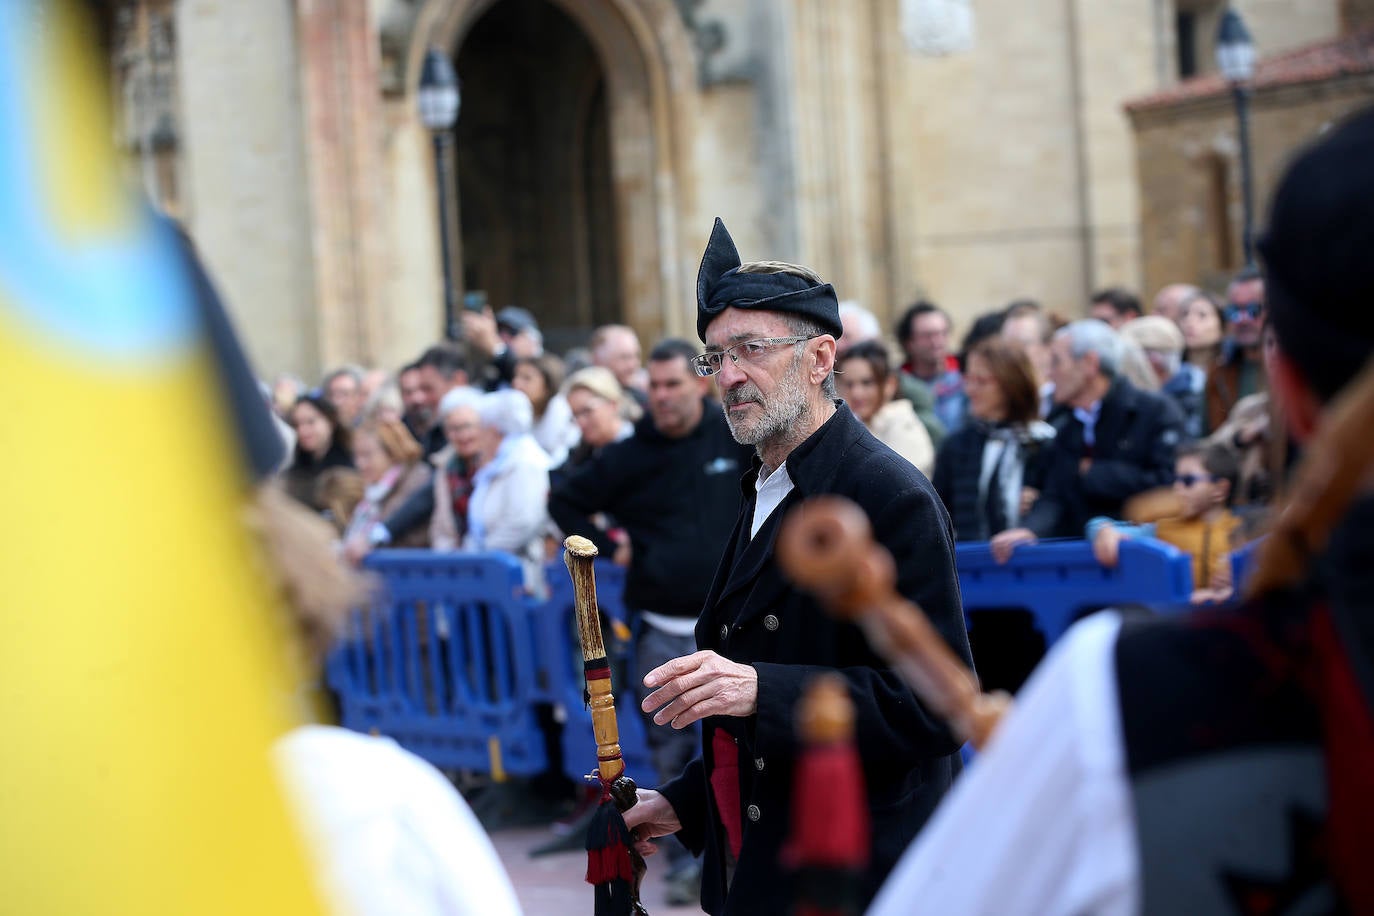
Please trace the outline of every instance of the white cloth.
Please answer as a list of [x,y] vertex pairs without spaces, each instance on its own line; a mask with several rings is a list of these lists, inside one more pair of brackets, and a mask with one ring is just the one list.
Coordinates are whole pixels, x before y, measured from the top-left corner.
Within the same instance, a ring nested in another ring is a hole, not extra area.
[[751,525],[750,538],[756,536],[762,525],[792,490],[795,486],[788,473],[785,460],[784,463],[765,478],[761,474],[756,480],[755,484],[757,496]]
[[364,735],[340,728],[314,725],[298,728],[277,742],[273,754],[316,865],[316,872],[332,913],[365,916],[392,914],[471,914],[475,916],[507,916],[521,911],[511,883],[484,830],[457,791],[436,769],[388,739]]
[[644,610],[639,613],[645,623],[667,634],[677,636],[689,636],[694,635],[697,618],[681,617],[675,617]]
[[889,877],[869,911],[869,916],[895,916],[916,913],[1058,916],[1072,914],[1130,915],[1139,909],[1139,867],[1130,787],[1126,771],[1113,654],[1121,620],[1105,611],[1076,625],[1029,681],[991,743],[958,782]]

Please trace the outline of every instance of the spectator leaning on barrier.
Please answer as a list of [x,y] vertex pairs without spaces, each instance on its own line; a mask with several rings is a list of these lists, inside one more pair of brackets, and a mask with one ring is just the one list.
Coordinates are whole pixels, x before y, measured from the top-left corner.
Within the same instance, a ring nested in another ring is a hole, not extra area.
[[887,347],[879,341],[870,340],[849,348],[836,361],[837,390],[855,415],[878,439],[898,453],[924,474],[932,474],[935,464],[935,452],[929,434],[916,415],[910,402],[895,398],[899,373],[890,366]]
[[543,538],[547,516],[549,458],[531,436],[532,410],[526,395],[512,388],[484,394],[476,404],[481,427],[483,463],[473,479],[473,490],[469,501],[467,530],[462,543],[465,551],[501,551],[515,555],[524,565],[526,587],[536,594],[544,592],[542,569],[544,557]]
[[991,338],[977,345],[970,353],[964,380],[969,402],[969,421],[941,447],[932,481],[951,517],[957,541],[984,541],[1001,531],[1017,527],[1042,489],[1055,429],[1040,419],[1039,396],[1029,359],[1016,343],[1000,338]]
[[439,415],[442,428],[449,444],[429,459],[435,468],[433,479],[435,508],[430,521],[430,545],[437,550],[457,550],[467,530],[468,508],[473,486],[473,479],[482,462],[482,440],[477,406],[482,395],[474,389],[465,387],[450,391],[440,403]]
[[1172,399],[1184,415],[1184,434],[1187,439],[1199,439],[1203,433],[1203,393],[1206,382],[1206,373],[1198,367],[1183,362],[1184,336],[1174,323],[1160,316],[1146,316],[1126,323],[1121,329],[1122,338],[1132,341],[1142,349],[1154,373],[1161,392]]
[[1117,564],[1120,540],[1140,537],[1154,538],[1177,547],[1189,555],[1193,562],[1193,601],[1197,603],[1226,600],[1232,592],[1230,553],[1242,545],[1239,539],[1240,521],[1229,509],[1237,478],[1238,466],[1234,453],[1222,446],[1195,443],[1182,446],[1177,453],[1173,489],[1178,512],[1153,522],[1134,524],[1105,517],[1090,519],[1085,529],[1085,537],[1092,542],[1094,555],[1105,566],[1112,567]]
[[[936,412],[934,399],[929,386],[904,372],[896,371],[893,376],[897,379],[897,389],[894,397],[908,401],[927,432],[934,447],[938,447],[947,434],[945,427]],[[843,333],[837,344],[837,361],[843,358],[849,349],[859,344],[874,341],[883,343],[880,325],[872,312],[851,299],[839,303],[839,309]]]
[[[690,364],[698,350],[685,340],[672,339],[656,344],[649,356],[649,413],[636,426],[634,436],[607,446],[551,492],[549,511],[563,532],[588,536],[603,554],[628,567],[624,598],[635,619],[634,681],[640,702],[648,695],[641,682],[646,673],[673,659],[695,651],[694,629],[740,506],[739,479],[752,459],[752,449],[734,441],[719,405],[707,398],[708,379],[698,377]],[[647,737],[660,783],[678,775],[697,752],[699,737],[695,727],[679,730],[647,723]],[[671,902],[694,902],[699,886],[699,872],[685,848],[675,839],[667,840]],[[629,538],[616,544],[593,521],[597,513],[608,513]]]
[[[423,461],[419,445],[400,422],[383,420],[366,423],[354,433],[355,462],[366,488],[362,501],[357,504],[344,536],[345,545],[350,557],[356,559],[368,551],[373,541],[373,528],[418,490],[430,487],[430,466]],[[390,547],[425,547],[429,544],[428,531],[422,529],[408,533],[405,537],[389,541]]]
[[299,501],[319,511],[325,508],[316,502],[315,489],[317,479],[324,470],[336,467],[353,467],[349,430],[341,423],[333,405],[324,398],[314,395],[304,395],[294,404],[289,419],[298,439],[292,463],[285,472],[285,482],[288,493]]
[[1181,440],[1183,421],[1179,408],[1162,395],[1139,391],[1118,375],[1119,335],[1103,322],[1092,319],[1073,322],[1055,334],[1051,349],[1056,402],[1067,407],[1055,417],[1056,436],[1050,451],[1044,489],[1020,527],[1002,532],[991,540],[994,555],[1004,561],[1017,544],[1032,542],[1040,537],[1078,537],[1091,516],[1120,516],[1126,498],[1169,483],[1172,479],[1174,454]]

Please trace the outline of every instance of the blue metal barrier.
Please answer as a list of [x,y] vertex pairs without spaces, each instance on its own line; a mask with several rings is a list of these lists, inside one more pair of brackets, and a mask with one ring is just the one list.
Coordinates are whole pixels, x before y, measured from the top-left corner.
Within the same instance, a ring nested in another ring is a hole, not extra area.
[[1053,541],[1017,547],[1006,564],[996,563],[986,543],[967,543],[956,545],[957,564],[965,613],[989,609],[1025,608],[1049,644],[1058,640],[1073,621],[1087,611],[1125,603],[1139,603],[1171,609],[1187,607],[1192,589],[1191,559],[1177,548],[1154,540],[1124,540],[1120,546],[1120,561],[1114,569],[1099,565],[1087,540]]
[[542,605],[525,595],[521,564],[508,554],[458,555],[415,550],[390,550],[371,554],[365,567],[381,579],[382,593],[371,608],[353,613],[345,642],[328,658],[325,677],[340,699],[342,724],[350,729],[385,734],[438,767],[489,772],[498,764],[513,775],[534,775],[548,767],[544,739],[533,712],[537,693],[536,633]]

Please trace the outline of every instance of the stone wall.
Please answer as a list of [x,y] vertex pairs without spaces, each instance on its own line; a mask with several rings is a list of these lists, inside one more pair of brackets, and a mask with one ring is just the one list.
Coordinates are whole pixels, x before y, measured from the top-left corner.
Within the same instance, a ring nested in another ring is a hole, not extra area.
[[182,206],[188,228],[213,275],[258,370],[266,375],[285,370],[314,374],[319,368],[319,328],[314,291],[314,265],[293,6],[276,0],[238,0],[232,4],[205,0],[181,0],[176,9],[185,170]]
[[[1143,111],[1135,114],[1142,203],[1142,242],[1145,290],[1155,290],[1170,282],[1195,282],[1221,289],[1230,273],[1241,266],[1241,231],[1242,209],[1237,161],[1236,118],[1230,95],[1163,109]],[[1374,74],[1260,91],[1252,101],[1251,133],[1257,234],[1261,230],[1272,190],[1295,149],[1316,136],[1329,123],[1374,101]]]

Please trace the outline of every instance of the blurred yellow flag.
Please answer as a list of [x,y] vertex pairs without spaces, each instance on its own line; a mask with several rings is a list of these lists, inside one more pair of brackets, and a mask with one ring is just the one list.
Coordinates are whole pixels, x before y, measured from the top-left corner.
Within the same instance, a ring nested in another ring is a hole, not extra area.
[[190,283],[172,238],[117,183],[100,65],[81,43],[70,6],[48,0],[0,0],[0,386],[7,414],[0,426],[0,589],[4,590],[0,651],[0,912],[18,913],[310,913],[318,910],[303,851],[270,765],[268,747],[288,726],[288,686],[270,596],[255,573],[241,517],[247,486],[239,444],[233,440]]

